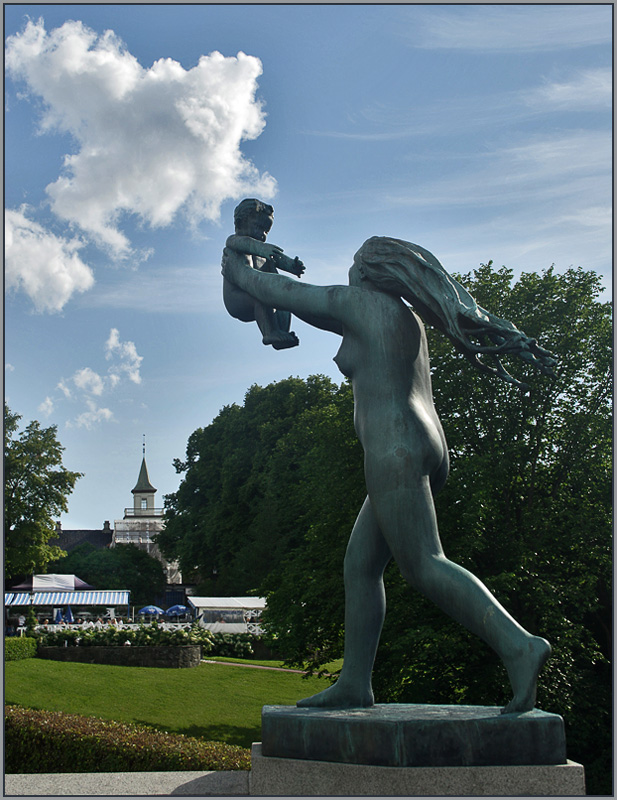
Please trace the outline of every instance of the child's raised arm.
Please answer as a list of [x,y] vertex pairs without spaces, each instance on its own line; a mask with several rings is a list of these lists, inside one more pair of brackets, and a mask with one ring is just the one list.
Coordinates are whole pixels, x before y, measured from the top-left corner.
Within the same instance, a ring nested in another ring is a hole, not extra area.
[[285,255],[282,248],[273,244],[262,242],[249,236],[235,234],[227,238],[226,247],[237,252],[244,254],[257,256],[272,260],[275,267],[300,277],[304,273],[305,269],[303,262],[297,258],[293,259]]
[[226,247],[237,252],[244,254],[253,255],[269,259],[283,253],[283,249],[271,243],[262,242],[250,236],[233,234],[226,241]]

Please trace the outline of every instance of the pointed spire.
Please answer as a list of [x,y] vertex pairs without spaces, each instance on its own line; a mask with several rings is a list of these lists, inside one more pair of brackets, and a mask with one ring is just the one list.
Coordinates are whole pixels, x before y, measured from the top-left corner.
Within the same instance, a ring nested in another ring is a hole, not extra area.
[[149,479],[145,456],[144,453],[138,480],[136,486],[131,490],[133,494],[138,493],[154,493],[158,490],[152,486]]

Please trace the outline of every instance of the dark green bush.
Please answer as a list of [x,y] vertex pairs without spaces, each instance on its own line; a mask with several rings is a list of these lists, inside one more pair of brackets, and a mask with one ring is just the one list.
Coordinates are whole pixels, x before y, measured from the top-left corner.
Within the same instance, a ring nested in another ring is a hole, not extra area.
[[36,615],[34,609],[32,605],[30,605],[27,612],[26,623],[26,636],[31,637],[35,636],[35,628],[38,623]]
[[233,634],[217,632],[212,634],[212,648],[208,651],[208,655],[219,657],[250,658],[253,654],[253,643],[256,639],[252,634]]
[[35,657],[37,653],[37,639],[28,637],[9,637],[5,639],[5,661],[12,661]]
[[195,623],[188,629],[166,630],[155,622],[148,625],[140,625],[137,630],[110,625],[99,629],[68,629],[45,632],[39,632],[39,641],[42,646],[64,646],[65,640],[68,646],[124,646],[128,643],[134,646],[147,646],[162,645],[171,646],[192,645],[201,644],[203,653],[210,653],[213,634]]
[[121,723],[90,717],[12,706],[5,706],[5,773],[133,772],[160,771],[191,771],[250,770],[250,750],[240,747],[218,742],[204,741],[179,734],[168,734],[143,725]]

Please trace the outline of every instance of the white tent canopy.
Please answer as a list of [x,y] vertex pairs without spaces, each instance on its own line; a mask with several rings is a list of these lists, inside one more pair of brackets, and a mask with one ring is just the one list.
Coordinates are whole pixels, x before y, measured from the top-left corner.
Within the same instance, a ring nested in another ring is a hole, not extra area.
[[244,609],[251,610],[264,609],[266,605],[266,599],[257,597],[199,597],[187,596],[189,602],[196,610],[200,611],[206,609],[222,610],[225,609]]
[[73,574],[37,574],[28,579],[21,584],[10,588],[14,590],[21,590],[37,592],[50,592],[55,591],[68,592],[83,589],[89,589],[94,588]]
[[266,605],[266,599],[255,597],[198,597],[188,596],[187,599],[196,612],[202,626],[214,632],[239,633],[261,633],[258,620],[260,614]]

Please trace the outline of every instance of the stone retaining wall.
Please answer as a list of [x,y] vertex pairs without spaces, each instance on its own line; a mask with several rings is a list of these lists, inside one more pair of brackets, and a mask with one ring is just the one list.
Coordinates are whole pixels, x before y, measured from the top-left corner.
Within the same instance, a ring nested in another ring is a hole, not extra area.
[[103,646],[71,647],[55,646],[39,647],[37,653],[40,658],[64,661],[112,665],[151,667],[182,668],[194,667],[200,663],[201,655],[201,645],[185,645],[183,646]]

